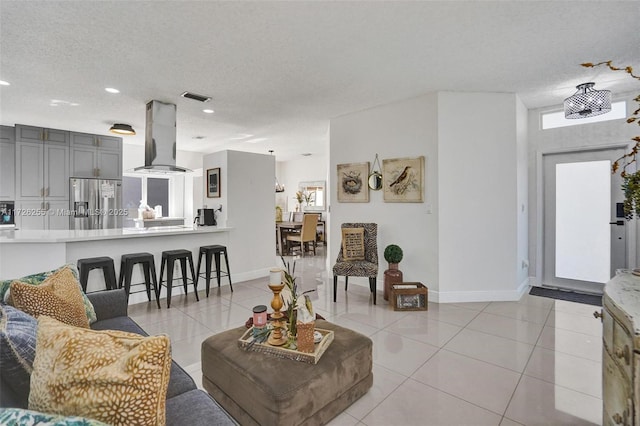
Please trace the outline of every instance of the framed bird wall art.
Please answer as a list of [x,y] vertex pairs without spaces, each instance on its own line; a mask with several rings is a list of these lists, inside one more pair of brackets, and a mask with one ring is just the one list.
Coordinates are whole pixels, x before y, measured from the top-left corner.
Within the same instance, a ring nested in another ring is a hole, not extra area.
[[369,171],[369,162],[361,163],[337,164],[337,197],[339,202],[369,202],[369,187],[367,182]]
[[424,196],[425,156],[409,158],[383,159],[383,197],[385,202],[424,202]]

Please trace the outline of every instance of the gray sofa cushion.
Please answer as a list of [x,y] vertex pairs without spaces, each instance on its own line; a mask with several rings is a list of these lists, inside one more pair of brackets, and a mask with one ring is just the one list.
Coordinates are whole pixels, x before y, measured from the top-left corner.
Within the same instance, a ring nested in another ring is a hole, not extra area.
[[[194,426],[200,426],[234,425],[236,424],[220,406],[206,393],[199,389],[195,389],[167,400],[166,405],[166,425],[170,426],[174,425],[179,426],[185,425]],[[216,406],[218,410],[212,410],[212,405]]]
[[0,303],[0,376],[12,389],[21,406],[26,406],[28,402],[31,372],[36,350],[36,341],[37,319],[11,306]]
[[[169,399],[175,396],[194,389],[197,387],[191,376],[184,371],[175,361],[172,361],[169,384],[166,398]],[[149,335],[132,319],[126,316],[122,316],[99,321],[91,325],[92,329],[99,330],[120,330],[134,333],[142,335]]]

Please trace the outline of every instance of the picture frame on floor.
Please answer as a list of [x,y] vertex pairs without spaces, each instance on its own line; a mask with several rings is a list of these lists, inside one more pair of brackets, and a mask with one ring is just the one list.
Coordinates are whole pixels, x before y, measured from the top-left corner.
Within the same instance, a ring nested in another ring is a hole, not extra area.
[[220,189],[220,168],[213,168],[207,170],[206,177],[207,198],[219,198],[221,193]]

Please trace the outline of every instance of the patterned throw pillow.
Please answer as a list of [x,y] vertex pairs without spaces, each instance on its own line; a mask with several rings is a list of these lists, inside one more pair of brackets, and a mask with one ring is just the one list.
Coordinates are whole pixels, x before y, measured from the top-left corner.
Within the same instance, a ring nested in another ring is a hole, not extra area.
[[342,228],[342,243],[343,259],[346,261],[363,260],[365,259],[364,238],[364,228]]
[[[32,366],[35,357],[37,320],[31,316],[11,306],[0,304],[0,374],[4,382],[10,386],[20,400],[22,405],[26,407],[28,403],[28,399]],[[0,424],[4,424],[0,419]]]
[[0,424],[5,425],[27,425],[50,426],[107,426],[106,424],[95,420],[74,416],[68,417],[43,413],[29,410],[14,408],[8,408],[4,409],[0,409]]
[[137,334],[112,330],[98,331],[73,327],[42,315],[38,320],[36,357],[34,362],[28,408],[32,410],[67,415],[73,415],[91,418],[113,425],[164,425],[166,420],[165,413],[165,401],[171,366],[170,342],[167,335],[145,337]]
[[[78,283],[78,286],[81,288],[79,281],[79,276],[76,265],[72,264],[66,264],[60,268],[53,270],[30,275],[20,278],[0,281],[0,301],[9,304],[13,304],[10,299],[10,286],[13,281],[18,281],[33,285],[39,285],[47,278],[57,272],[64,269],[70,269]],[[97,321],[97,317],[93,306],[83,291],[83,298],[86,314],[91,324]]]
[[15,307],[37,318],[41,315],[51,316],[67,324],[79,327],[89,328],[89,322],[86,315],[83,302],[82,293],[70,269],[66,268],[56,272],[44,280],[41,284],[36,286],[15,281],[11,285],[10,290]]

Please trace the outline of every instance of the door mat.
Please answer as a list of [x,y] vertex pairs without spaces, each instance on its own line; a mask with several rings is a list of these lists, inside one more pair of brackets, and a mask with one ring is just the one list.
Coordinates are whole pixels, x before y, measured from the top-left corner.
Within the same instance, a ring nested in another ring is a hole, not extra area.
[[598,295],[579,293],[571,291],[545,288],[541,287],[532,287],[529,294],[532,295],[580,303],[602,307],[602,296]]

